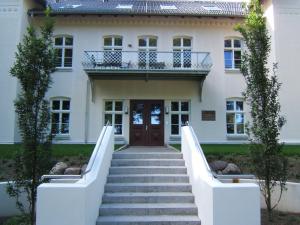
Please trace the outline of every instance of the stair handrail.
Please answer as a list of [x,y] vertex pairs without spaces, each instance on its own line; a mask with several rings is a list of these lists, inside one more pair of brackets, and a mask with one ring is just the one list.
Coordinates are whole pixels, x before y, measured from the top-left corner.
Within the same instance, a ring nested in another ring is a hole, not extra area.
[[202,161],[204,162],[207,172],[213,177],[211,178],[216,178],[216,174],[212,171],[209,165],[202,149],[199,142],[197,137],[193,128],[189,123],[188,120],[185,125],[186,126],[188,127],[191,132],[192,136],[193,139],[196,146],[196,149],[199,151],[202,158]]
[[46,179],[80,179],[85,175],[89,173],[92,169],[97,155],[98,155],[99,150],[104,138],[108,127],[111,126],[109,120],[104,127],[104,132],[101,132],[101,133],[97,141],[90,159],[87,167],[85,171],[80,175],[53,175],[47,174],[49,175],[44,175],[41,177],[41,181],[42,181]]

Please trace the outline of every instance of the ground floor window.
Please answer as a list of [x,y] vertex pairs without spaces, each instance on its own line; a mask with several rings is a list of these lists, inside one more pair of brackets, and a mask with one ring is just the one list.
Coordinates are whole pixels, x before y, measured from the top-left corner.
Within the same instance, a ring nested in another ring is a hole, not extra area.
[[245,129],[244,110],[244,102],[240,100],[227,100],[226,103],[226,118],[227,130],[227,134],[243,134],[245,133]]
[[64,134],[69,134],[70,111],[70,99],[64,98],[57,98],[51,100],[51,130],[52,134],[56,134],[57,135],[61,134],[66,135]]
[[171,135],[179,135],[181,134],[180,127],[184,125],[189,121],[190,109],[190,105],[189,101],[172,101],[171,104]]
[[115,135],[122,135],[123,133],[123,101],[115,100],[106,100],[104,104],[104,120],[106,125],[108,121],[112,126],[114,126],[115,131]]

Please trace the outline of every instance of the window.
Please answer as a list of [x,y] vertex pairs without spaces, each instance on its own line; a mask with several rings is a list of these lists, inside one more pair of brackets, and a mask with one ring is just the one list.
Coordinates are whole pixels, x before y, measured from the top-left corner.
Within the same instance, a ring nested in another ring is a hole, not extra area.
[[191,38],[182,37],[178,37],[173,39],[173,67],[180,68],[190,68],[191,66]]
[[122,63],[122,50],[123,40],[121,36],[110,36],[108,37],[104,37],[104,62],[106,65],[107,66],[113,66],[120,67]]
[[242,41],[239,39],[226,39],[224,42],[224,57],[225,69],[240,69],[241,65],[242,44]]
[[123,101],[109,100],[110,101],[105,101],[104,118],[105,123],[106,125],[108,121],[112,126],[113,124],[115,131],[115,135],[122,135],[123,133]]
[[139,59],[139,68],[145,68],[147,67],[154,68],[158,65],[156,64],[157,60],[157,38],[155,37],[140,37],[138,40],[139,51],[138,55]]
[[245,133],[245,129],[244,110],[244,102],[239,100],[227,100],[226,103],[226,118],[227,130],[227,134],[243,134]]
[[73,48],[73,38],[69,36],[62,36],[60,37],[55,37],[54,40],[54,46],[56,54],[56,61],[55,63],[57,68],[71,68],[72,66]]
[[69,134],[69,130],[70,112],[70,99],[64,98],[60,98],[62,99],[55,99],[51,100],[51,132],[54,134]]
[[172,101],[171,104],[171,135],[179,135],[181,134],[180,127],[186,124],[189,120],[189,116],[190,106],[189,101]]

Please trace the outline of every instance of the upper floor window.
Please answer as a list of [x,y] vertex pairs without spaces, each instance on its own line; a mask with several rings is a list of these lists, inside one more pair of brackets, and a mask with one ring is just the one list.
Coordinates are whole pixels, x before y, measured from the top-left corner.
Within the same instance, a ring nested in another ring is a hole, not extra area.
[[57,68],[71,68],[72,66],[73,48],[73,37],[69,36],[60,36],[54,38],[54,46],[56,54],[56,61],[55,63]]
[[243,134],[245,133],[245,129],[244,110],[244,102],[240,100],[231,100],[231,99],[226,101],[226,118],[227,130],[227,134]]
[[104,37],[104,54],[103,59],[105,66],[111,66],[120,67],[122,63],[122,51],[123,40],[121,36],[107,36],[109,37]]
[[190,68],[191,66],[191,38],[185,37],[177,37],[173,39],[173,67],[180,68],[178,67],[185,68]]
[[140,68],[144,68],[147,66],[151,68],[154,67],[154,69],[157,65],[156,66],[157,58],[157,38],[155,37],[140,37],[138,40],[139,51],[138,55],[139,61],[139,66]]
[[51,100],[51,132],[54,134],[69,134],[69,130],[70,112],[70,99],[66,98],[56,98]]
[[105,106],[104,111],[104,117],[105,125],[108,121],[112,126],[114,126],[115,131],[115,135],[122,135],[123,133],[123,101],[111,100],[109,100],[104,102]]
[[189,117],[190,107],[189,101],[172,101],[171,104],[171,135],[180,135],[181,131],[180,131],[181,126],[183,126],[189,121]]
[[224,42],[224,57],[225,69],[239,69],[241,68],[241,64],[242,46],[242,42],[240,39],[232,38],[230,39],[226,39]]

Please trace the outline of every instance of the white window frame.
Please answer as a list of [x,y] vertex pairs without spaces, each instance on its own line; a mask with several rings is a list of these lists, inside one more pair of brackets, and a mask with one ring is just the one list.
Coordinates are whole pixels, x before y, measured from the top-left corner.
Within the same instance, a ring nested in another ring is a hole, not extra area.
[[[111,35],[107,36],[104,36],[103,39],[103,49],[105,50],[109,50],[111,51],[116,50],[122,50],[123,46],[123,41],[124,41],[122,36],[118,35]],[[116,38],[120,38],[122,40],[122,44],[120,47],[119,45],[115,45],[115,40]],[[105,39],[107,38],[111,38],[112,45],[105,45]]]
[[[192,37],[186,36],[174,36],[172,40],[172,45],[173,53],[176,52],[180,52],[180,61],[181,66],[175,68],[191,68],[189,67],[184,67],[184,52],[187,51],[192,52]],[[180,39],[180,46],[174,46],[174,39]],[[184,46],[184,39],[189,39],[191,44],[189,45],[191,46]],[[192,60],[192,55],[191,58],[190,60]],[[192,62],[191,63],[192,65]]]
[[[53,37],[54,39],[54,49],[60,49],[62,50],[61,61],[61,66],[57,66],[56,68],[61,69],[72,69],[73,65],[74,50],[73,49],[74,44],[74,40],[73,36],[69,35],[57,35]],[[65,51],[66,49],[70,49],[72,50],[71,65],[72,66],[65,66]],[[63,40],[63,41],[62,45],[56,45],[55,43],[55,39],[57,38],[62,38]],[[66,45],[66,38],[72,38],[72,45]]]
[[[115,136],[123,136],[124,134],[124,108],[125,108],[124,104],[124,100],[111,100],[108,99],[104,100],[104,105],[103,112],[104,110],[103,117],[104,125],[106,125],[105,115],[108,114],[112,115],[112,119],[111,124],[114,128],[115,130],[115,115],[121,115],[122,117],[122,124],[116,124],[122,126],[121,133],[122,134],[115,134]],[[116,111],[115,108],[115,103],[117,102],[122,102],[122,111]],[[106,102],[112,102],[112,110],[110,111],[106,111],[105,106],[106,106]]]
[[[229,98],[231,99],[226,99],[226,103],[225,108],[226,106],[226,134],[230,136],[231,135],[237,135],[244,136],[246,135],[245,130],[246,119],[245,118],[245,101],[243,99],[235,98],[233,99]],[[232,123],[228,123],[227,120],[227,114],[234,114],[234,122]],[[236,120],[236,115],[238,114],[243,114],[243,123],[237,123]],[[229,124],[233,124],[234,126],[234,133],[228,133],[227,129],[227,125]],[[240,125],[238,124],[243,124],[244,128],[243,127],[244,133],[237,133],[237,125]],[[232,102],[234,103],[234,107],[233,110],[228,110],[227,107],[227,102]],[[243,104],[243,110],[237,110],[236,105],[237,102],[242,102]]]
[[[181,127],[185,125],[186,124],[182,124],[181,117],[183,115],[188,115],[189,122],[191,119],[191,104],[190,100],[171,100],[170,103],[170,133],[172,137],[182,136],[181,135]],[[172,124],[172,115],[178,115],[178,121],[179,119],[178,128],[178,134],[172,134],[172,125],[178,125],[176,124]],[[188,111],[182,111],[181,108],[181,103],[183,102],[188,102]],[[177,102],[178,104],[178,111],[173,111],[172,108],[172,104],[173,102]]]
[[[70,132],[70,127],[71,115],[71,99],[67,97],[56,97],[50,99],[50,106],[51,118],[50,122],[51,126],[51,133],[52,131],[52,114],[54,113],[59,114],[58,131],[58,133],[53,133],[54,135],[61,136],[69,136]],[[67,113],[68,114],[69,114],[68,130],[69,132],[67,133],[61,133],[62,124],[62,115]],[[54,110],[53,107],[53,101],[59,101],[60,103],[60,107],[58,110]],[[63,107],[63,101],[69,101],[69,108],[68,110],[64,110]]]
[[[242,39],[237,37],[228,37],[224,39],[223,48],[224,46],[224,56],[223,54],[224,60],[224,66],[225,70],[240,70],[240,67],[237,67],[235,63],[235,56],[236,52],[240,52],[242,58],[243,43]],[[225,51],[231,51],[232,53],[231,64],[232,66],[230,68],[226,67]],[[242,47],[234,47],[234,41],[236,40],[240,41],[240,46]],[[231,41],[231,47],[225,47],[225,41],[226,41],[229,40]],[[241,64],[241,57],[240,59],[240,66]]]

